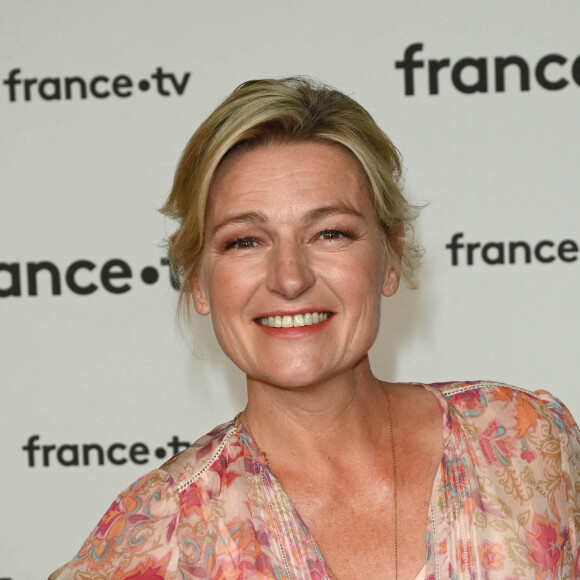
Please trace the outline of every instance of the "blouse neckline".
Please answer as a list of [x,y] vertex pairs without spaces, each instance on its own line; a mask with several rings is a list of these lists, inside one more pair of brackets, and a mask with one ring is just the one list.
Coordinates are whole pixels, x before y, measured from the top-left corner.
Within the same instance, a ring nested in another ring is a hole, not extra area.
[[[320,561],[325,572],[327,580],[332,578],[329,572],[323,555],[314,538],[297,509],[279,481],[270,469],[265,458],[241,420],[240,413],[234,418],[233,425],[243,443],[250,453],[252,457],[260,466],[264,475],[266,474],[276,488],[278,497],[284,502],[303,531],[312,552]],[[449,409],[445,396],[437,387],[422,383],[408,383],[414,385],[421,386],[435,397],[441,411],[443,442],[443,452],[436,471],[431,489],[431,496],[428,513],[431,514],[434,508],[432,499],[437,497],[436,491],[440,489],[442,484],[441,475],[441,469],[449,442],[451,431]],[[425,576],[428,557],[418,573],[414,580],[421,580]],[[426,523],[426,534],[428,534],[430,516],[429,514]],[[277,520],[276,525],[284,525],[281,521]]]

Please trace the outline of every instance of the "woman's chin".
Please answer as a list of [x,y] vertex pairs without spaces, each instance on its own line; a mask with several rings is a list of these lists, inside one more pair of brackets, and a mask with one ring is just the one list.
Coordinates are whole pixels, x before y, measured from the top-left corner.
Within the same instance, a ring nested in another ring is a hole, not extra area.
[[247,375],[248,384],[259,383],[265,385],[269,385],[273,387],[291,390],[306,390],[314,388],[329,379],[334,374],[327,372],[323,372],[319,369],[290,369],[284,370],[279,368],[267,373],[261,372]]

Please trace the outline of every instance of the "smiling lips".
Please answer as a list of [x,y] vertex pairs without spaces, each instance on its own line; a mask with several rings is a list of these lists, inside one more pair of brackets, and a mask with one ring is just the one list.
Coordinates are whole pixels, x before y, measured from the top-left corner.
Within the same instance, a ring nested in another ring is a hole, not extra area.
[[260,325],[273,328],[288,328],[310,326],[323,322],[332,314],[328,312],[309,312],[292,315],[280,315],[264,317],[256,319],[256,320]]

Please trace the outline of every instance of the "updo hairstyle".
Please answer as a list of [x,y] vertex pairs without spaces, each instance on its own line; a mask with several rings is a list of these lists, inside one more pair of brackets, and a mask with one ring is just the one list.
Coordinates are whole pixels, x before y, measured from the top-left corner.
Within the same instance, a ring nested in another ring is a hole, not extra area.
[[[417,214],[417,208],[409,204],[403,195],[400,186],[402,169],[399,152],[365,109],[350,97],[331,87],[304,77],[254,80],[241,84],[213,111],[192,136],[184,150],[177,167],[171,192],[160,212],[177,221],[177,228],[168,240],[168,256],[175,278],[180,282],[180,302],[190,303],[191,281],[197,270],[203,248],[206,207],[214,175],[226,156],[273,143],[319,142],[341,146],[357,160],[377,214],[389,262],[394,265],[408,284],[413,288],[415,268],[422,253],[413,236],[412,223]],[[404,231],[404,244],[400,245],[400,230]]]

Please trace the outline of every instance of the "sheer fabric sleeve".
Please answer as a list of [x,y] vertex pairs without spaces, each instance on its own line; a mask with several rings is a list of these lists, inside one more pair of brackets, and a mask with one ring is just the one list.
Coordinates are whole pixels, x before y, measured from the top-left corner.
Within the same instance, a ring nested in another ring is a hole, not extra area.
[[134,578],[177,578],[176,570],[179,557],[177,535],[180,513],[178,487],[169,474],[160,470],[155,470],[136,481],[117,497],[72,560],[52,574],[48,580],[116,580]]
[[[566,493],[567,505],[567,514],[561,514],[563,520],[568,522],[569,543],[571,548],[573,573],[572,577],[580,578],[580,431],[577,424],[566,406],[558,399],[546,391],[537,391],[536,393],[545,403],[559,436],[560,444],[561,475]],[[551,450],[539,450],[548,454]]]
[[448,405],[450,433],[441,469],[442,484],[438,491],[433,527],[433,541],[430,552],[441,578],[477,578],[496,579],[517,578],[563,579],[580,578],[580,432],[570,413],[558,399],[545,391],[532,392],[500,383],[478,382],[446,385],[442,390]]

